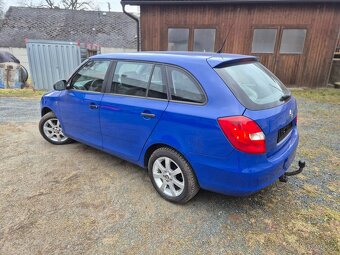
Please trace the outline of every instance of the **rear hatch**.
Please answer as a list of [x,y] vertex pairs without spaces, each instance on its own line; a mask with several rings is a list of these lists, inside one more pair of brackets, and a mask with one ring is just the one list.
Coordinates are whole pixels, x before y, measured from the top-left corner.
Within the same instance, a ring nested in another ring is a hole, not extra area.
[[271,156],[283,147],[289,141],[293,129],[296,125],[297,108],[295,99],[291,95],[290,91],[286,88],[278,78],[257,61],[243,61],[234,63],[223,63],[214,67],[215,70],[224,81],[238,100],[247,108],[243,115],[255,121],[260,127],[265,135],[266,149],[267,156]]
[[289,101],[282,105],[277,107],[265,110],[256,111],[247,109],[244,113],[244,116],[256,121],[262,130],[265,135],[266,141],[266,148],[267,156],[269,157],[281,149],[289,140],[291,138],[293,129],[296,125],[296,102],[294,98],[291,98]]

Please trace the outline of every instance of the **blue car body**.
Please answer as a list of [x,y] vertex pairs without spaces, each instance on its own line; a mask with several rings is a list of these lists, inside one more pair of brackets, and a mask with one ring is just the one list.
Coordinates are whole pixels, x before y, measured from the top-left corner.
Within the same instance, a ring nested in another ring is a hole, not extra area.
[[[295,157],[295,153],[298,143],[298,134],[296,122],[297,110],[296,100],[292,97],[276,106],[258,110],[245,107],[225,82],[216,72],[214,68],[222,64],[231,65],[249,61],[258,61],[255,57],[250,56],[210,53],[128,53],[124,54],[111,54],[94,56],[90,59],[108,59],[114,61],[121,60],[150,62],[177,66],[187,71],[198,81],[204,91],[206,102],[201,104],[180,102],[173,100],[155,100],[142,97],[136,97],[106,93],[105,87],[102,93],[73,90],[51,91],[43,96],[41,101],[42,115],[49,111],[53,111],[60,121],[64,132],[68,137],[112,154],[143,167],[147,165],[147,158],[153,148],[163,145],[173,148],[184,156],[188,161],[193,169],[201,188],[220,193],[239,196],[248,195],[257,191],[271,184],[287,171]],[[222,131],[217,119],[226,116],[245,116],[253,120],[259,125],[266,137],[266,152],[261,154],[252,154],[239,151],[231,144]],[[292,123],[292,127],[288,135],[281,141],[277,142],[278,132],[288,123]],[[157,116],[151,119],[142,117],[141,112],[152,113]],[[88,106],[96,104],[96,110]]]

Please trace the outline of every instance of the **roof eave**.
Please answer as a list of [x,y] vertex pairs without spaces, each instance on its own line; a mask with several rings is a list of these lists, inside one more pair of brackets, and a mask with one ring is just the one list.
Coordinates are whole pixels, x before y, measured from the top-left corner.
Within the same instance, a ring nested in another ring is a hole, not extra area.
[[205,4],[203,5],[218,4],[249,4],[254,3],[258,4],[271,3],[340,3],[340,0],[212,0],[208,1],[198,0],[141,0],[121,0],[122,5],[179,5],[181,4],[190,5]]

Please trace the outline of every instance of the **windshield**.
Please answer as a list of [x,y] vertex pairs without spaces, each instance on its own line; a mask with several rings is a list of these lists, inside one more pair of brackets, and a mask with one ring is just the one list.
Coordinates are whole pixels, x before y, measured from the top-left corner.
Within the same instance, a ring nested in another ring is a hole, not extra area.
[[289,90],[284,86],[280,80],[271,73],[271,72],[258,62],[249,62],[230,66],[216,67],[215,70],[228,86],[243,105],[247,108],[254,110],[267,109],[284,103],[283,98],[289,98],[290,94]]

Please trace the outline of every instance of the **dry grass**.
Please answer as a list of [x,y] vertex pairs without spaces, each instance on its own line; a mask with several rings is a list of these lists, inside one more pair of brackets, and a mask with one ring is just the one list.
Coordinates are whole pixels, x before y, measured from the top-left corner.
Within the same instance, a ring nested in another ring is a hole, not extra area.
[[32,98],[41,97],[44,93],[45,95],[46,91],[38,90],[35,91],[31,89],[0,89],[0,97],[19,97]]
[[309,89],[307,88],[293,88],[291,90],[294,96],[298,98],[302,98],[322,103],[329,103],[340,104],[340,89],[330,88]]

